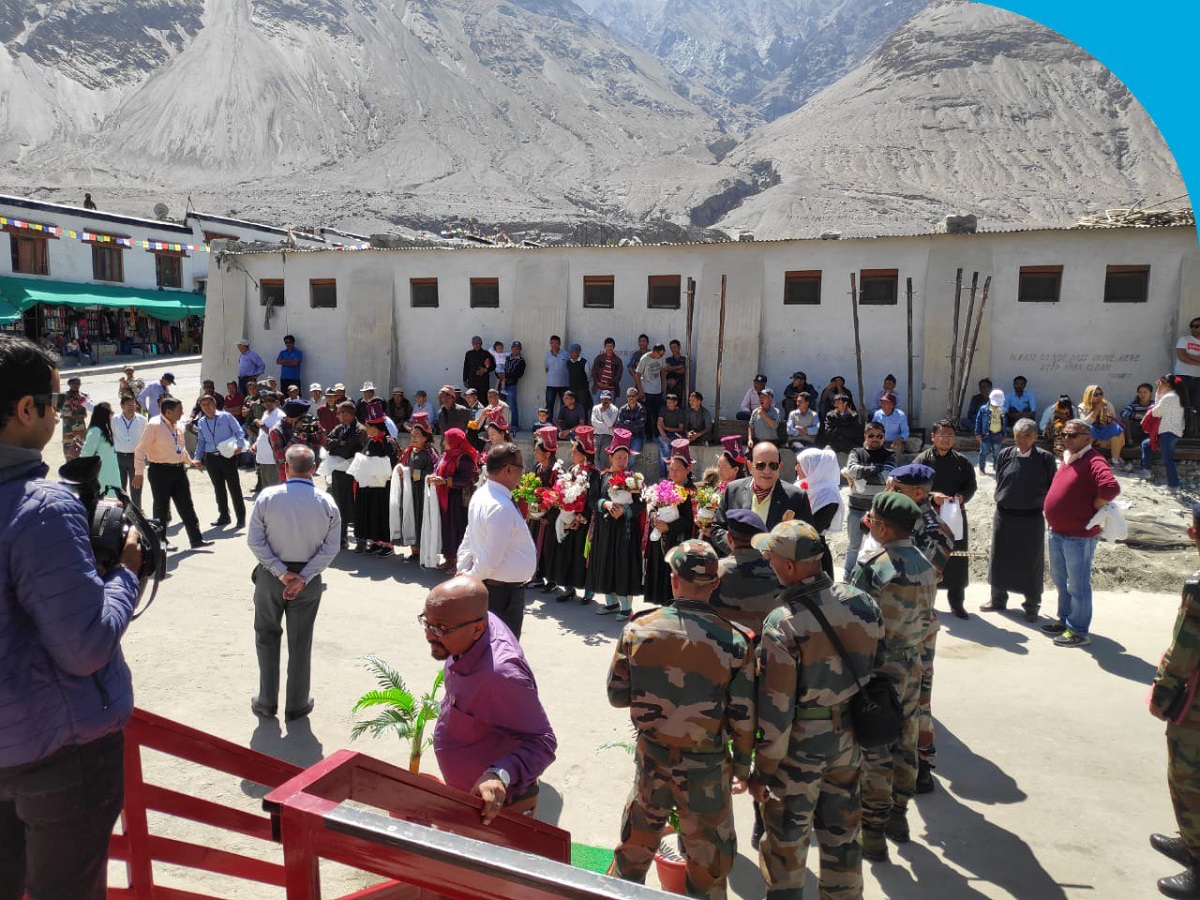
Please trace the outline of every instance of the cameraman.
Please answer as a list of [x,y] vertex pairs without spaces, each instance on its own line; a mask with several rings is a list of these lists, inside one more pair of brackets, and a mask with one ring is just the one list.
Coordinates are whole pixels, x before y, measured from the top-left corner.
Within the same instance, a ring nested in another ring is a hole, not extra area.
[[41,897],[104,898],[109,837],[123,804],[123,727],[133,709],[131,677],[118,644],[135,608],[141,559],[136,532],[131,532],[120,564],[102,576],[97,571],[84,507],[65,486],[45,480],[48,469],[40,453],[55,433],[60,385],[57,357],[24,339],[0,336],[0,663],[0,898]]

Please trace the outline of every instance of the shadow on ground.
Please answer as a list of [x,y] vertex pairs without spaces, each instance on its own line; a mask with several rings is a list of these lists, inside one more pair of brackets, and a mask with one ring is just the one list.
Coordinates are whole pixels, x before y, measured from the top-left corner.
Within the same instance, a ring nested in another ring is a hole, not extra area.
[[[282,730],[278,718],[260,718],[251,736],[249,744],[250,748],[275,758],[290,762],[302,768],[307,768],[322,760],[324,756],[322,743],[313,733],[309,719],[305,717],[286,724],[286,732]],[[248,780],[242,780],[241,789],[245,795],[254,798],[263,798],[270,792],[270,788]]]

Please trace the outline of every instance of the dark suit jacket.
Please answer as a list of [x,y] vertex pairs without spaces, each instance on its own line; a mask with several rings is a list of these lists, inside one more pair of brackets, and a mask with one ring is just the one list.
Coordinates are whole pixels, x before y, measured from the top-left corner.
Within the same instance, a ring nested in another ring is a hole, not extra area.
[[[753,500],[752,479],[748,477],[728,483],[723,495],[714,520],[712,531],[712,543],[720,555],[729,555],[731,551],[726,538],[726,512],[732,509],[751,509]],[[773,490],[765,524],[769,530],[782,521],[785,513],[790,510],[794,513],[794,517],[813,524],[813,516],[806,493],[794,484],[780,480]]]

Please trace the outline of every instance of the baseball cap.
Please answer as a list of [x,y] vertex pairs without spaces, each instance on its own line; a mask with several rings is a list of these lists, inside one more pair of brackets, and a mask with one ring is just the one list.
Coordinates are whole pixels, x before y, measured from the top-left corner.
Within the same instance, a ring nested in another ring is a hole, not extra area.
[[770,532],[755,536],[751,543],[752,547],[762,553],[774,553],[784,558],[794,561],[808,561],[822,558],[824,550],[824,544],[819,534],[811,524],[799,519],[792,519],[778,523]]
[[685,581],[698,584],[711,584],[716,582],[719,576],[719,559],[715,550],[706,542],[698,540],[687,540],[672,548],[666,555],[666,561],[673,572]]
[[310,384],[310,388],[309,389],[310,393],[314,391],[322,391],[323,389],[321,384],[315,382]]
[[614,396],[613,392],[609,390],[604,390],[600,392],[600,398],[612,400]]
[[766,374],[759,373],[753,379],[755,383],[761,382],[765,384],[768,380]]
[[763,395],[769,396],[773,398],[775,395],[773,389],[768,387],[763,389],[759,392],[760,396]]
[[174,374],[167,372],[162,375],[162,380],[166,380],[173,384],[176,380]]

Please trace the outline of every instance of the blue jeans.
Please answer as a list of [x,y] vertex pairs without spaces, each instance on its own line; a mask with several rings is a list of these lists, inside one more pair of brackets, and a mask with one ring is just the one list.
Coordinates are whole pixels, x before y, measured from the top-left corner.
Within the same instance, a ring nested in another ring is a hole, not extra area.
[[644,435],[638,434],[633,434],[630,441],[632,450],[630,465],[632,467],[635,463],[635,457],[641,453],[645,440]]
[[666,437],[659,436],[657,442],[660,449],[659,460],[660,477],[666,477],[667,473],[668,462],[671,454],[671,441],[677,439],[683,436],[671,434]]
[[995,471],[998,459],[998,454],[1001,448],[1003,439],[1003,432],[990,433],[984,433],[980,438],[979,463],[978,463],[980,471],[984,471],[984,465],[986,457],[990,453],[992,460],[993,471]]
[[[1179,480],[1174,458],[1174,452],[1179,436],[1169,432],[1158,434],[1159,449],[1161,453],[1166,474],[1168,487],[1179,487]],[[1141,467],[1148,471],[1152,468],[1153,454],[1150,444],[1148,437],[1141,444]]]
[[1090,571],[1098,537],[1069,537],[1050,532],[1048,542],[1050,573],[1058,591],[1058,618],[1074,633],[1084,635],[1088,633],[1092,612],[1092,590],[1090,582]]
[[505,383],[504,391],[507,396],[506,401],[510,408],[512,421],[511,422],[511,430],[514,433],[520,430],[520,423],[518,393],[518,386],[517,382]]

